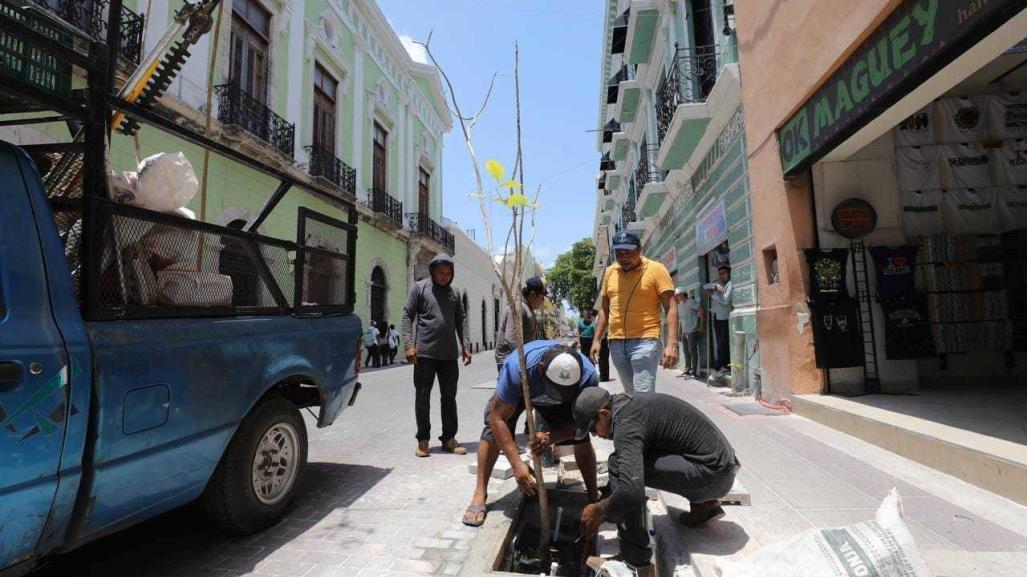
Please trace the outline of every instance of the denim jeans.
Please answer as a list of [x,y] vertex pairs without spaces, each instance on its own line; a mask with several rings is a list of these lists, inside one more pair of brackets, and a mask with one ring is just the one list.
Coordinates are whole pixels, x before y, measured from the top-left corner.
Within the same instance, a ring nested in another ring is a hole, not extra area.
[[609,345],[611,358],[624,388],[626,393],[641,392],[655,392],[655,380],[657,368],[661,357],[661,348],[659,339],[653,338],[643,339],[609,339]]

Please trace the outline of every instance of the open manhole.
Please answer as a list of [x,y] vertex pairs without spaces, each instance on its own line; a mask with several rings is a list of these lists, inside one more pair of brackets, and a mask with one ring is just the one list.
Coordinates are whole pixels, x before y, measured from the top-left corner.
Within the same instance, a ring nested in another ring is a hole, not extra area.
[[[557,575],[565,577],[582,577],[590,572],[584,562],[588,555],[594,554],[595,536],[587,542],[578,542],[581,512],[588,502],[586,493],[578,491],[548,490],[550,521],[552,531],[552,542],[546,547],[540,546],[540,522],[538,502],[536,498],[522,499],[493,566],[493,571],[536,575]],[[552,574],[552,564],[556,562],[556,572]]]

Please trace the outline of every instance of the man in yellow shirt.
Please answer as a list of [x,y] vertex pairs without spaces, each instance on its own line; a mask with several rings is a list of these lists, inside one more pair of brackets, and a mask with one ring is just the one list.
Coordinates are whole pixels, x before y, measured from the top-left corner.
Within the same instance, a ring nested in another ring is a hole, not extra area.
[[[675,367],[678,361],[678,320],[673,299],[675,287],[665,265],[641,256],[640,239],[634,232],[620,231],[613,238],[613,248],[617,262],[606,270],[600,290],[601,307],[596,323],[596,333],[590,353],[593,362],[598,358],[602,336],[608,332],[610,355],[626,392],[655,392],[656,366]],[[666,340],[661,351],[661,306],[666,316]]]

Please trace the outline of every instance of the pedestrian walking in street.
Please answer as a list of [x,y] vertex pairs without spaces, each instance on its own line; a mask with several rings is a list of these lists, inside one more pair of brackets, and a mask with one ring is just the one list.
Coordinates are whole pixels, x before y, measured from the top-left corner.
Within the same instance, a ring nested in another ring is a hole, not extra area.
[[[539,310],[544,304],[547,290],[541,278],[533,277],[527,280],[522,290],[522,298],[518,304],[522,321],[524,344],[544,338],[543,326],[535,311]],[[501,371],[505,360],[517,349],[517,339],[515,323],[513,318],[514,310],[508,310],[500,325],[495,351],[495,358],[497,366],[497,373]]]
[[377,335],[379,358],[379,366],[383,367],[388,365],[389,349],[387,333],[388,333],[384,322],[380,322],[378,326],[378,337]]
[[[525,344],[524,350],[532,404],[536,410],[536,437],[529,443],[533,453],[538,454],[553,445],[573,445],[575,458],[592,502],[598,500],[595,454],[589,436],[575,439],[574,402],[580,392],[598,385],[596,369],[580,351],[552,340],[540,340]],[[484,409],[484,426],[478,445],[477,485],[470,504],[464,514],[463,523],[470,526],[481,526],[485,520],[488,482],[501,450],[512,465],[516,481],[521,492],[530,497],[538,491],[536,481],[530,469],[521,459],[514,438],[517,420],[525,408],[520,372],[520,355],[512,354],[505,361],[500,371],[495,392]]]
[[418,457],[429,457],[431,391],[437,376],[441,395],[442,433],[439,438],[444,451],[461,455],[467,452],[455,439],[458,428],[456,397],[459,373],[458,360],[462,355],[465,366],[471,364],[468,319],[457,290],[450,286],[455,275],[452,257],[444,253],[436,256],[429,265],[429,277],[412,284],[404,309],[402,324],[402,338],[406,348],[405,355],[408,362],[414,364],[414,382],[416,393],[415,412],[418,444],[415,453]]
[[[654,392],[657,366],[662,364],[665,368],[676,367],[678,360],[678,317],[673,308],[674,286],[665,265],[641,256],[640,241],[635,233],[621,230],[613,237],[613,248],[617,262],[605,271],[600,291],[601,307],[597,321],[596,334],[600,338],[608,333],[611,358],[626,392]],[[666,342],[661,349],[661,306],[666,316]],[[595,361],[600,353],[600,345],[593,341],[590,358]]]
[[581,515],[582,537],[591,536],[605,520],[617,524],[621,553],[628,564],[636,568],[639,576],[653,576],[654,572],[651,562],[652,552],[646,521],[645,488],[649,487],[683,496],[690,501],[690,510],[681,514],[679,521],[690,527],[698,527],[725,515],[718,499],[729,493],[740,465],[727,438],[707,416],[684,400],[665,394],[636,395],[622,394],[612,395],[604,389],[596,387],[582,391],[575,403],[576,441],[588,437],[590,433],[613,440],[615,452],[607,459],[611,493],[603,500],[586,506]]
[[374,321],[370,321],[363,335],[363,342],[367,351],[367,355],[364,362],[364,367],[379,367],[379,362],[378,335],[378,330]]
[[389,351],[389,365],[393,364],[395,361],[395,357],[398,351],[400,336],[399,332],[395,328],[394,324],[390,324],[387,336],[387,340]]
[[705,311],[699,302],[690,296],[683,287],[678,287],[675,291],[675,299],[677,305],[681,328],[681,336],[680,340],[683,346],[685,365],[679,376],[697,376],[699,368],[698,358],[698,344],[704,330],[705,318]]
[[714,371],[713,377],[718,377],[723,375],[727,372],[730,362],[729,325],[730,314],[733,307],[733,289],[731,281],[731,267],[726,265],[721,265],[718,269],[719,282],[707,285],[707,289],[710,293],[710,304],[715,346],[715,351],[713,367]]
[[579,350],[586,354],[590,353],[594,339],[595,331],[594,311],[590,309],[583,311],[582,316],[577,325],[577,334]]

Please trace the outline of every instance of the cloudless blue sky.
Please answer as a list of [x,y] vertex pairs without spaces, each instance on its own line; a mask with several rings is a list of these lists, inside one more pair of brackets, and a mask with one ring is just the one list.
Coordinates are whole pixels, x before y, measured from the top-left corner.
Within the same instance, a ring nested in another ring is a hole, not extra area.
[[[465,116],[478,109],[494,71],[500,73],[489,105],[473,134],[476,151],[482,164],[491,157],[499,160],[512,172],[516,145],[513,67],[514,40],[520,43],[521,107],[527,193],[533,195],[536,185],[542,185],[533,252],[547,266],[577,240],[592,236],[598,154],[595,147],[597,122],[603,14],[602,3],[592,1],[556,2],[549,0],[378,0],[380,7],[398,33],[423,42],[432,30],[431,50],[452,80]],[[469,196],[475,188],[471,165],[455,117],[453,129],[445,138],[443,164],[444,214],[465,229],[475,229],[479,243],[485,240],[478,200]],[[493,202],[493,215],[506,210]],[[497,248],[501,250],[502,239],[497,239]]]

